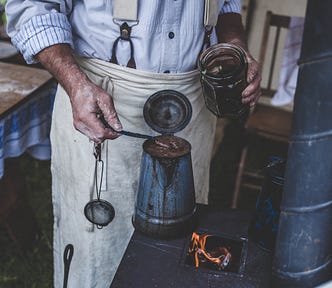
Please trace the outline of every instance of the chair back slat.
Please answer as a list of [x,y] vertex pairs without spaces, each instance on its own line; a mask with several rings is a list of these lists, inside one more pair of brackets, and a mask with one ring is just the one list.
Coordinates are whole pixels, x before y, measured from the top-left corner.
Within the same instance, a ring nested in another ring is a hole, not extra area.
[[273,14],[271,12],[270,21],[270,26],[274,26],[288,29],[289,28],[290,20],[290,16],[281,15]]
[[273,76],[275,71],[276,57],[277,59],[280,38],[281,30],[284,29],[288,29],[289,27],[291,17],[289,16],[274,14],[270,11],[267,11],[266,15],[265,20],[260,51],[259,58],[259,64],[262,72],[263,71],[264,63],[266,59],[267,49],[269,47],[269,39],[271,32],[271,27],[273,27],[275,31],[272,38],[272,54],[270,59],[268,59],[270,63],[267,76],[267,87],[264,87],[266,91],[267,91],[269,95],[273,95],[275,93],[270,93],[272,90],[272,86]]
[[269,75],[267,90],[271,90],[272,80],[273,73],[275,68],[275,64],[277,53],[277,49],[279,44],[280,34],[281,27],[277,27],[275,35],[273,50],[272,55],[270,68]]

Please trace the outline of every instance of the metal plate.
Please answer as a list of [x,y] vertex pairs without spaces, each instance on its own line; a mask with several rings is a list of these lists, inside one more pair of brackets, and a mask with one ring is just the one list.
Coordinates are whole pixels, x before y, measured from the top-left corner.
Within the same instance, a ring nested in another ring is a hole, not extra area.
[[192,114],[192,107],[188,99],[182,94],[176,91],[172,90],[163,90],[155,93],[149,97],[144,106],[143,112],[146,123],[154,130],[162,134],[172,134],[177,132],[183,129],[189,122],[191,118]]

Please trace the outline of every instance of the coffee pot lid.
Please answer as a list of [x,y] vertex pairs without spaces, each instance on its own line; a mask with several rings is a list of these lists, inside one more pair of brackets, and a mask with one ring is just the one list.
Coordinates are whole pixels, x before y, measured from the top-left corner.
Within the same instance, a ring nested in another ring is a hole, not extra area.
[[172,134],[184,129],[189,122],[191,118],[192,114],[192,107],[187,97],[181,93],[177,91],[173,90],[162,90],[155,93],[148,98],[144,106],[143,111],[144,118],[146,122],[153,130],[158,132],[162,134]]

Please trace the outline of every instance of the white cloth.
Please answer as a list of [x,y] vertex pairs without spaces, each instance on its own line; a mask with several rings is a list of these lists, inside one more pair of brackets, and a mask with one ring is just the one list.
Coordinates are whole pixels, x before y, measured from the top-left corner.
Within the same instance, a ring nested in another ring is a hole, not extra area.
[[277,91],[271,100],[271,104],[275,106],[281,106],[289,104],[293,102],[297,82],[298,70],[297,60],[299,59],[302,40],[303,29],[304,25],[304,17],[296,17],[292,16],[290,22],[289,29],[287,33],[285,45],[283,52],[282,61],[280,71],[279,85]]
[[12,157],[17,157],[27,152],[33,157],[37,159],[44,160],[50,159],[51,153],[51,149],[49,139],[49,133],[51,125],[51,118],[54,98],[56,90],[56,82],[52,80],[41,89],[35,92],[29,100],[17,109],[14,110],[10,113],[0,120],[0,180],[4,173],[4,159]]
[[[71,265],[69,279],[69,287],[91,288],[96,287],[104,288],[109,287],[120,260],[125,250],[133,230],[131,219],[134,209],[136,191],[138,184],[143,140],[122,136],[114,140],[106,141],[103,146],[103,159],[105,163],[105,185],[100,197],[112,203],[116,211],[115,219],[106,227],[100,230],[96,228],[86,220],[83,211],[85,204],[91,199],[96,197],[93,182],[94,162],[93,145],[88,139],[73,128],[72,114],[68,97],[60,87],[56,96],[51,132],[52,152],[53,200],[55,221],[54,228],[54,248],[55,288],[62,287],[63,275],[63,264],[62,256],[65,246],[70,243],[74,245],[75,252]],[[210,157],[214,138],[216,119],[206,108],[202,94],[198,71],[175,74],[160,74],[140,71],[123,67],[99,60],[79,59],[81,67],[93,81],[112,94],[117,112],[125,130],[133,131],[152,135],[157,133],[149,128],[143,117],[143,107],[147,97],[160,90],[169,89],[176,90],[188,97],[192,105],[193,111],[193,116],[187,127],[176,135],[188,140],[192,145],[192,157],[196,196],[196,200],[201,203],[207,203],[208,195]]]

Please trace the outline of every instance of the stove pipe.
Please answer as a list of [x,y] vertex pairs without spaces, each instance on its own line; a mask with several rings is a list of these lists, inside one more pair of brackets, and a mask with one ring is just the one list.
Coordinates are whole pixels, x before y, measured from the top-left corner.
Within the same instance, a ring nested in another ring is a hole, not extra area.
[[313,287],[332,278],[332,35],[331,31],[332,19],[332,0],[308,0],[306,14],[297,86],[295,97],[292,128],[286,168],[284,188],[276,247],[272,270],[272,287],[293,287]]

